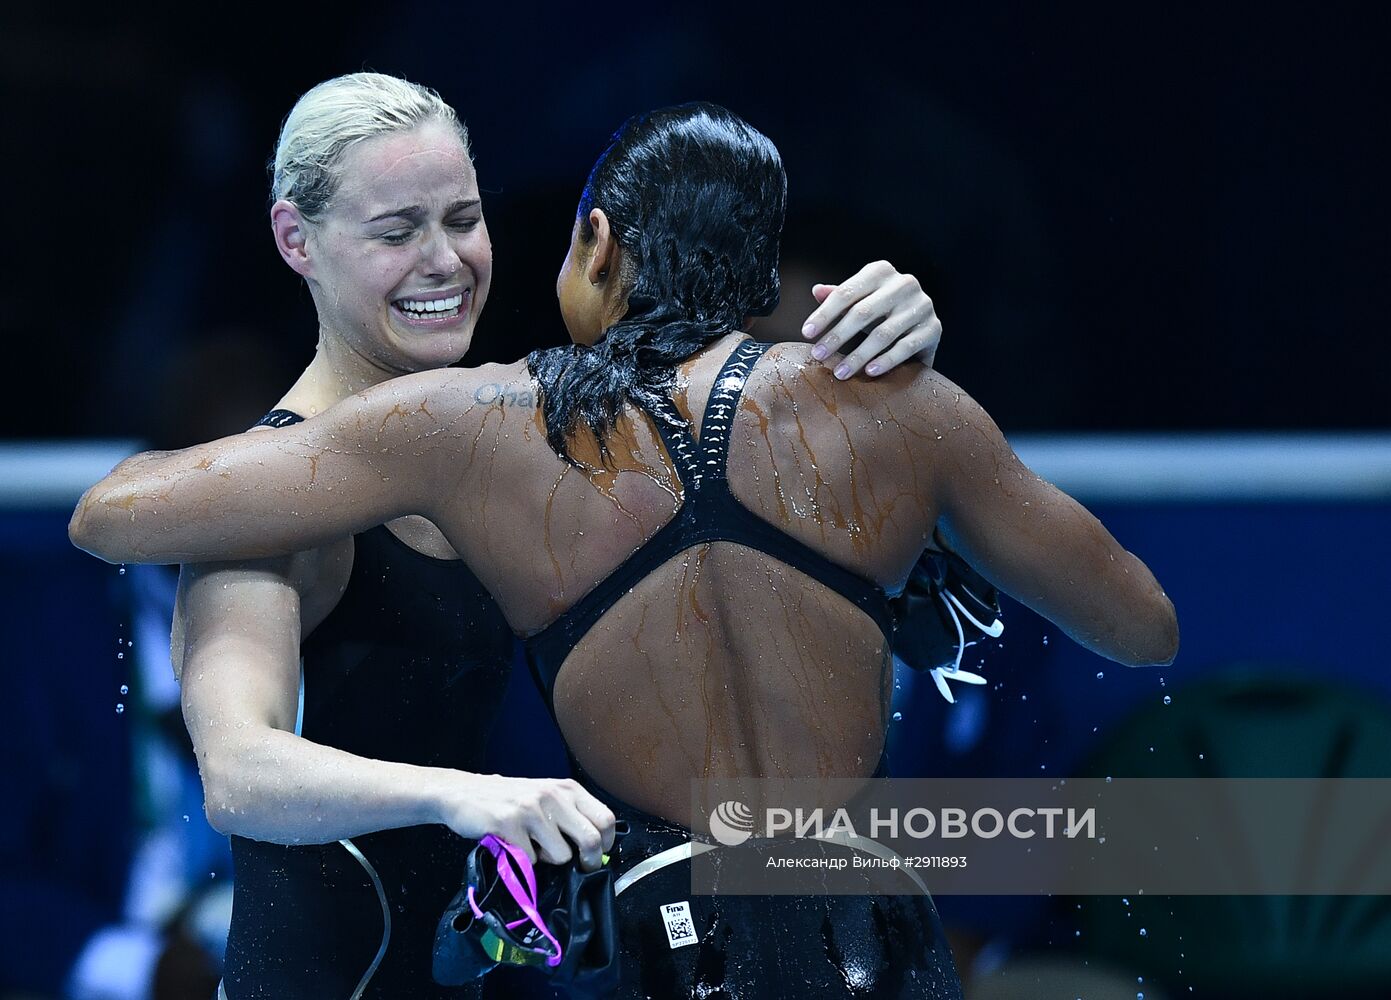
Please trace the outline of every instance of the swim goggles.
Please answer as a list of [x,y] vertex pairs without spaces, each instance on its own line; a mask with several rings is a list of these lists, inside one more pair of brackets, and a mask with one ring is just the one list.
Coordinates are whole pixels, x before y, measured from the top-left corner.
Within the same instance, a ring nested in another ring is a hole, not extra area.
[[903,593],[892,601],[896,622],[893,653],[908,666],[931,674],[939,692],[950,704],[956,701],[947,683],[948,679],[977,685],[986,683],[985,677],[960,669],[966,648],[987,637],[998,638],[1005,629],[1000,618],[999,591],[955,553],[945,550],[924,552],[912,570]]
[[[606,993],[618,984],[618,955],[614,916],[613,874],[604,855],[604,866],[593,872],[582,872],[574,861],[564,865],[533,864],[521,849],[494,835],[483,837],[466,858],[464,883],[437,925],[432,969],[435,980],[445,986],[461,985],[477,979],[501,964],[536,968],[573,995]],[[617,834],[626,834],[627,825],[619,821]]]

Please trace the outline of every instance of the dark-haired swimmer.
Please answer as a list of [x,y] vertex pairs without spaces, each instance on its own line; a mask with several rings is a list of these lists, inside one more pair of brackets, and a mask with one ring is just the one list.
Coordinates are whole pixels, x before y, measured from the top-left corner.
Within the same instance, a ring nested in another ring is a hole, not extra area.
[[[565,859],[573,839],[598,840],[609,811],[572,781],[515,779],[483,774],[486,740],[499,710],[513,659],[514,638],[495,602],[438,530],[424,518],[405,517],[282,559],[183,567],[172,649],[188,726],[200,762],[209,819],[233,840],[235,899],[225,963],[225,989],[230,998],[456,997],[476,991],[436,987],[429,973],[434,922],[456,890],[469,844],[459,836],[503,831],[549,861]],[[273,427],[310,419],[356,392],[395,376],[454,364],[468,348],[491,282],[491,249],[466,131],[452,108],[426,88],[383,74],[356,73],[323,82],[302,96],[284,122],[273,160],[270,220],[276,247],[289,267],[306,281],[317,311],[318,341],[312,362],[263,423]],[[875,329],[847,364],[863,363],[866,351],[886,365],[934,349],[939,330],[930,301],[910,277],[876,264],[836,289],[814,318],[842,316],[853,305]],[[824,347],[837,348],[854,323],[825,325]]]
[[[803,345],[756,345],[741,332],[742,320],[773,305],[786,184],[777,150],[764,136],[722,108],[692,104],[630,119],[598,160],[585,189],[557,290],[574,345],[533,355],[526,364],[416,374],[365,390],[307,423],[143,459],[92,487],[69,527],[75,543],[112,562],[259,557],[318,544],[410,512],[429,517],[493,594],[512,628],[527,638],[565,741],[599,793],[641,827],[618,861],[622,872],[692,828],[690,782],[709,778],[870,776],[883,752],[892,682],[886,604],[936,530],[991,581],[1051,620],[1087,648],[1130,665],[1169,661],[1178,644],[1174,610],[1150,572],[1077,503],[1024,468],[985,411],[951,382],[929,369],[908,365],[875,379],[836,380]],[[643,880],[619,898],[626,962],[623,996],[701,994],[716,966],[730,995],[959,996],[960,988],[930,900],[873,897],[822,900],[709,897],[692,911],[699,948],[649,947],[661,918],[629,903],[648,892]],[[769,957],[767,942],[806,942]]]

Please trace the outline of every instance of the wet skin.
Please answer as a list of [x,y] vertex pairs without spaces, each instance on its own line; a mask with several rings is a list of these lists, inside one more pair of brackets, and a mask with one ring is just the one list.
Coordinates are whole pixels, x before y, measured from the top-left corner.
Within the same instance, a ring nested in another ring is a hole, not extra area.
[[[600,467],[593,441],[576,442],[581,468],[566,466],[546,445],[531,379],[521,364],[415,375],[370,389],[306,424],[217,442],[149,461],[90,490],[73,519],[76,542],[112,561],[184,561],[261,556],[318,544],[409,512],[429,516],[499,602],[512,627],[522,635],[538,631],[592,588],[673,516],[681,501],[681,486],[647,417],[629,409],[610,441],[611,467]],[[990,579],[1100,654],[1133,664],[1171,660],[1178,639],[1172,607],[1151,574],[1084,509],[1021,465],[987,414],[957,387],[935,372],[910,365],[875,379],[835,380],[801,344],[772,347],[749,379],[730,438],[729,475],[734,495],[754,512],[835,561],[891,590],[903,580],[935,526]],[[554,688],[560,726],[581,764],[613,793],[652,813],[689,826],[691,780],[726,776],[851,777],[871,774],[883,744],[891,679],[883,636],[863,613],[817,583],[759,553],[721,541],[692,548],[669,562],[616,604],[570,655]],[[682,366],[677,406],[693,417],[702,413],[713,378],[739,337],[731,334]]]

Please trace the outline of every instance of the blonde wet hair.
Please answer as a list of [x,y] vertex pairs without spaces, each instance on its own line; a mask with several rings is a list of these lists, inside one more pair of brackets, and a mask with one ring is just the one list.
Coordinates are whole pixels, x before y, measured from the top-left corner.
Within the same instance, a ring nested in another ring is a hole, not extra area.
[[294,204],[309,222],[318,222],[339,185],[339,176],[335,166],[345,151],[358,142],[387,133],[409,130],[434,120],[453,128],[471,159],[468,131],[456,113],[434,90],[397,77],[371,72],[359,72],[336,77],[316,85],[299,98],[282,125],[271,164],[271,203],[284,198]]

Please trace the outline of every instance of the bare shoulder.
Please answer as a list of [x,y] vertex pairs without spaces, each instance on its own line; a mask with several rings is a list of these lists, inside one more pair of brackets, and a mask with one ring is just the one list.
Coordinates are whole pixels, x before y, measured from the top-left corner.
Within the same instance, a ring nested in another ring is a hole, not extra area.
[[986,412],[964,389],[934,369],[911,360],[874,379],[861,374],[844,381],[836,379],[824,363],[813,358],[808,344],[781,343],[771,346],[766,353],[768,385],[774,395],[783,394],[799,401],[819,402],[839,416],[855,414],[881,422],[891,422],[909,431],[932,435],[934,440],[946,440],[950,431],[984,427],[998,435],[998,431]]
[[457,408],[468,408],[475,403],[489,404],[492,389],[530,385],[531,381],[524,360],[507,364],[489,364],[472,368],[445,368],[404,375],[372,387],[359,394],[359,398],[376,398],[385,397],[414,402],[444,402]]

